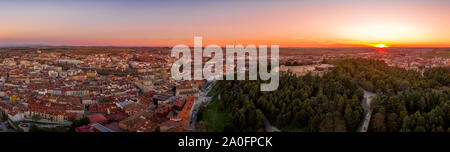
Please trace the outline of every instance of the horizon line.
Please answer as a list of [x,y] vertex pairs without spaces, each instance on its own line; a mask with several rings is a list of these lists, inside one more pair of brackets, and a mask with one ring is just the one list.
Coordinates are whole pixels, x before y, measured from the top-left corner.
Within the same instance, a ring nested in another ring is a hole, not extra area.
[[[7,46],[9,45],[1,46],[0,44],[0,48],[4,49],[5,48],[27,48],[48,47],[103,47],[124,48],[150,48],[154,47],[161,48],[172,48],[176,45],[173,46],[161,45],[160,46],[156,45],[104,45],[63,45],[43,44],[26,44],[20,45],[22,44],[16,44],[18,45],[13,45]],[[367,46],[285,46],[281,47],[281,46],[278,48],[375,48],[377,47]],[[450,46],[388,46],[390,47],[385,47],[388,48],[450,48]],[[195,46],[191,46],[187,45],[189,48],[193,48]],[[226,46],[220,46],[218,47],[225,48],[226,48]],[[203,48],[209,45],[204,45],[206,46],[202,46]],[[256,47],[261,46],[259,45],[255,45]],[[244,47],[249,45],[243,45]],[[269,46],[271,45],[267,45],[265,46]],[[235,46],[237,45],[232,44]],[[251,45],[253,44],[248,44]]]

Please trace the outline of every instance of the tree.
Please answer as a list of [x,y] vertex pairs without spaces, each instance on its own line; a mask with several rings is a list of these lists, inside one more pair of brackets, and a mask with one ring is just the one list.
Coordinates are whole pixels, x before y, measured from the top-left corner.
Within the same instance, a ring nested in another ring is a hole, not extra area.
[[33,114],[35,115],[32,115],[32,120],[36,121],[41,120],[41,115],[37,114]]
[[337,102],[337,111],[341,113],[344,113],[345,99],[341,96],[339,96]]
[[397,114],[393,113],[390,113],[387,118],[387,131],[391,132],[395,132],[398,131],[398,119],[397,121],[398,117]]
[[154,132],[160,132],[160,125],[159,124],[154,128]]
[[3,121],[7,121],[8,119],[8,115],[7,114],[2,112],[1,115],[2,113],[2,119]]
[[70,132],[75,132],[75,128],[82,126],[88,125],[90,122],[89,118],[85,117],[82,118],[77,120],[72,121],[72,123],[69,129]]
[[333,132],[334,130],[333,125],[334,127],[333,123],[334,125],[333,118],[332,120],[331,116],[327,116],[320,124],[319,129],[320,132]]
[[354,130],[354,128],[358,128],[357,127],[360,122],[359,121],[359,119],[355,119],[355,114],[350,105],[347,105],[344,113],[344,117],[345,119],[346,125],[350,130]]
[[30,128],[29,132],[42,132],[44,131],[40,129],[37,125],[33,124],[30,126]]
[[417,126],[414,131],[415,132],[426,132],[426,129],[422,126]]
[[279,87],[276,91],[268,92],[258,92],[259,84],[265,82],[260,80],[252,81],[219,81],[216,93],[222,97],[220,104],[221,110],[230,113],[233,125],[240,131],[256,131],[261,129],[261,114],[265,116],[270,122],[274,122],[278,126],[293,126],[309,131],[356,131],[364,116],[361,104],[364,94],[363,88],[377,94],[371,104],[372,114],[369,131],[388,131],[392,132],[401,131],[419,131],[423,130],[430,131],[447,130],[450,123],[450,95],[447,90],[450,79],[450,68],[428,68],[423,75],[419,72],[388,66],[384,61],[371,59],[347,59],[335,61],[335,68],[321,77],[309,73],[299,77],[289,72],[281,72]]
[[385,132],[386,130],[385,121],[384,123],[385,119],[384,121],[384,115],[381,113],[377,113],[374,115],[373,122],[370,124],[372,124],[374,131],[379,132]]
[[264,128],[264,115],[260,109],[257,109],[256,112],[256,121],[257,119],[255,126],[256,124],[256,128]]
[[346,125],[345,120],[342,119],[342,115],[338,112],[334,112],[333,114],[334,128],[334,132],[343,132],[347,131],[347,129]]
[[239,130],[233,125],[229,125],[231,124],[227,125],[224,127],[224,132],[236,132]]

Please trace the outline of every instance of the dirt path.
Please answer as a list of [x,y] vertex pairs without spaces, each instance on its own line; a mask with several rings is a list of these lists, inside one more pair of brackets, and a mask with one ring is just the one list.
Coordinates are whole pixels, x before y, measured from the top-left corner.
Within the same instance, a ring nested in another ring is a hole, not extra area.
[[364,119],[357,131],[360,132],[367,132],[369,124],[371,118],[371,114],[372,112],[370,108],[370,104],[373,98],[376,94],[375,93],[364,90],[364,99],[362,103],[362,104],[364,111]]
[[265,116],[264,115],[264,119],[265,131],[268,132],[280,132],[280,130],[274,126],[273,127]]

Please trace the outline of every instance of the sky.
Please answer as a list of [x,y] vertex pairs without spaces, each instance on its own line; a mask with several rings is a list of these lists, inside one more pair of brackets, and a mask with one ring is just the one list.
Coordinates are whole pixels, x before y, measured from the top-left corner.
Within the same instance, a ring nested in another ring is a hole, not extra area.
[[195,0],[191,1],[183,0],[163,0],[155,1],[133,0],[16,0],[8,1],[0,0],[0,46],[29,44],[50,45],[129,46],[173,46],[178,44],[193,45],[194,36],[202,36],[204,45],[213,44],[224,46],[240,44],[269,45],[275,44],[284,47],[339,47],[368,46],[381,43],[389,46],[410,47],[450,47],[450,1],[442,0],[326,0],[291,0],[279,1],[257,0],[240,1],[234,0]]

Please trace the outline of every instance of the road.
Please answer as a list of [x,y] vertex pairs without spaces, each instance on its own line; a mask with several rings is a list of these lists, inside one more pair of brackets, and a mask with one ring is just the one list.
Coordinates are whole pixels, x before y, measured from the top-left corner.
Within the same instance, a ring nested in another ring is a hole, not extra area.
[[191,111],[190,124],[190,128],[192,132],[195,132],[196,130],[197,115],[200,105],[204,104],[202,103],[210,102],[212,98],[211,97],[207,97],[207,95],[209,92],[214,86],[216,82],[217,81],[208,82],[208,83],[212,83],[206,88],[207,84],[204,84],[204,85],[200,93],[198,98],[194,101],[194,104]]
[[358,127],[358,132],[367,132],[369,124],[371,118],[371,114],[372,112],[370,108],[370,104],[373,98],[376,94],[375,93],[364,90],[364,99],[362,103],[362,106],[364,110],[364,119],[359,128]]

